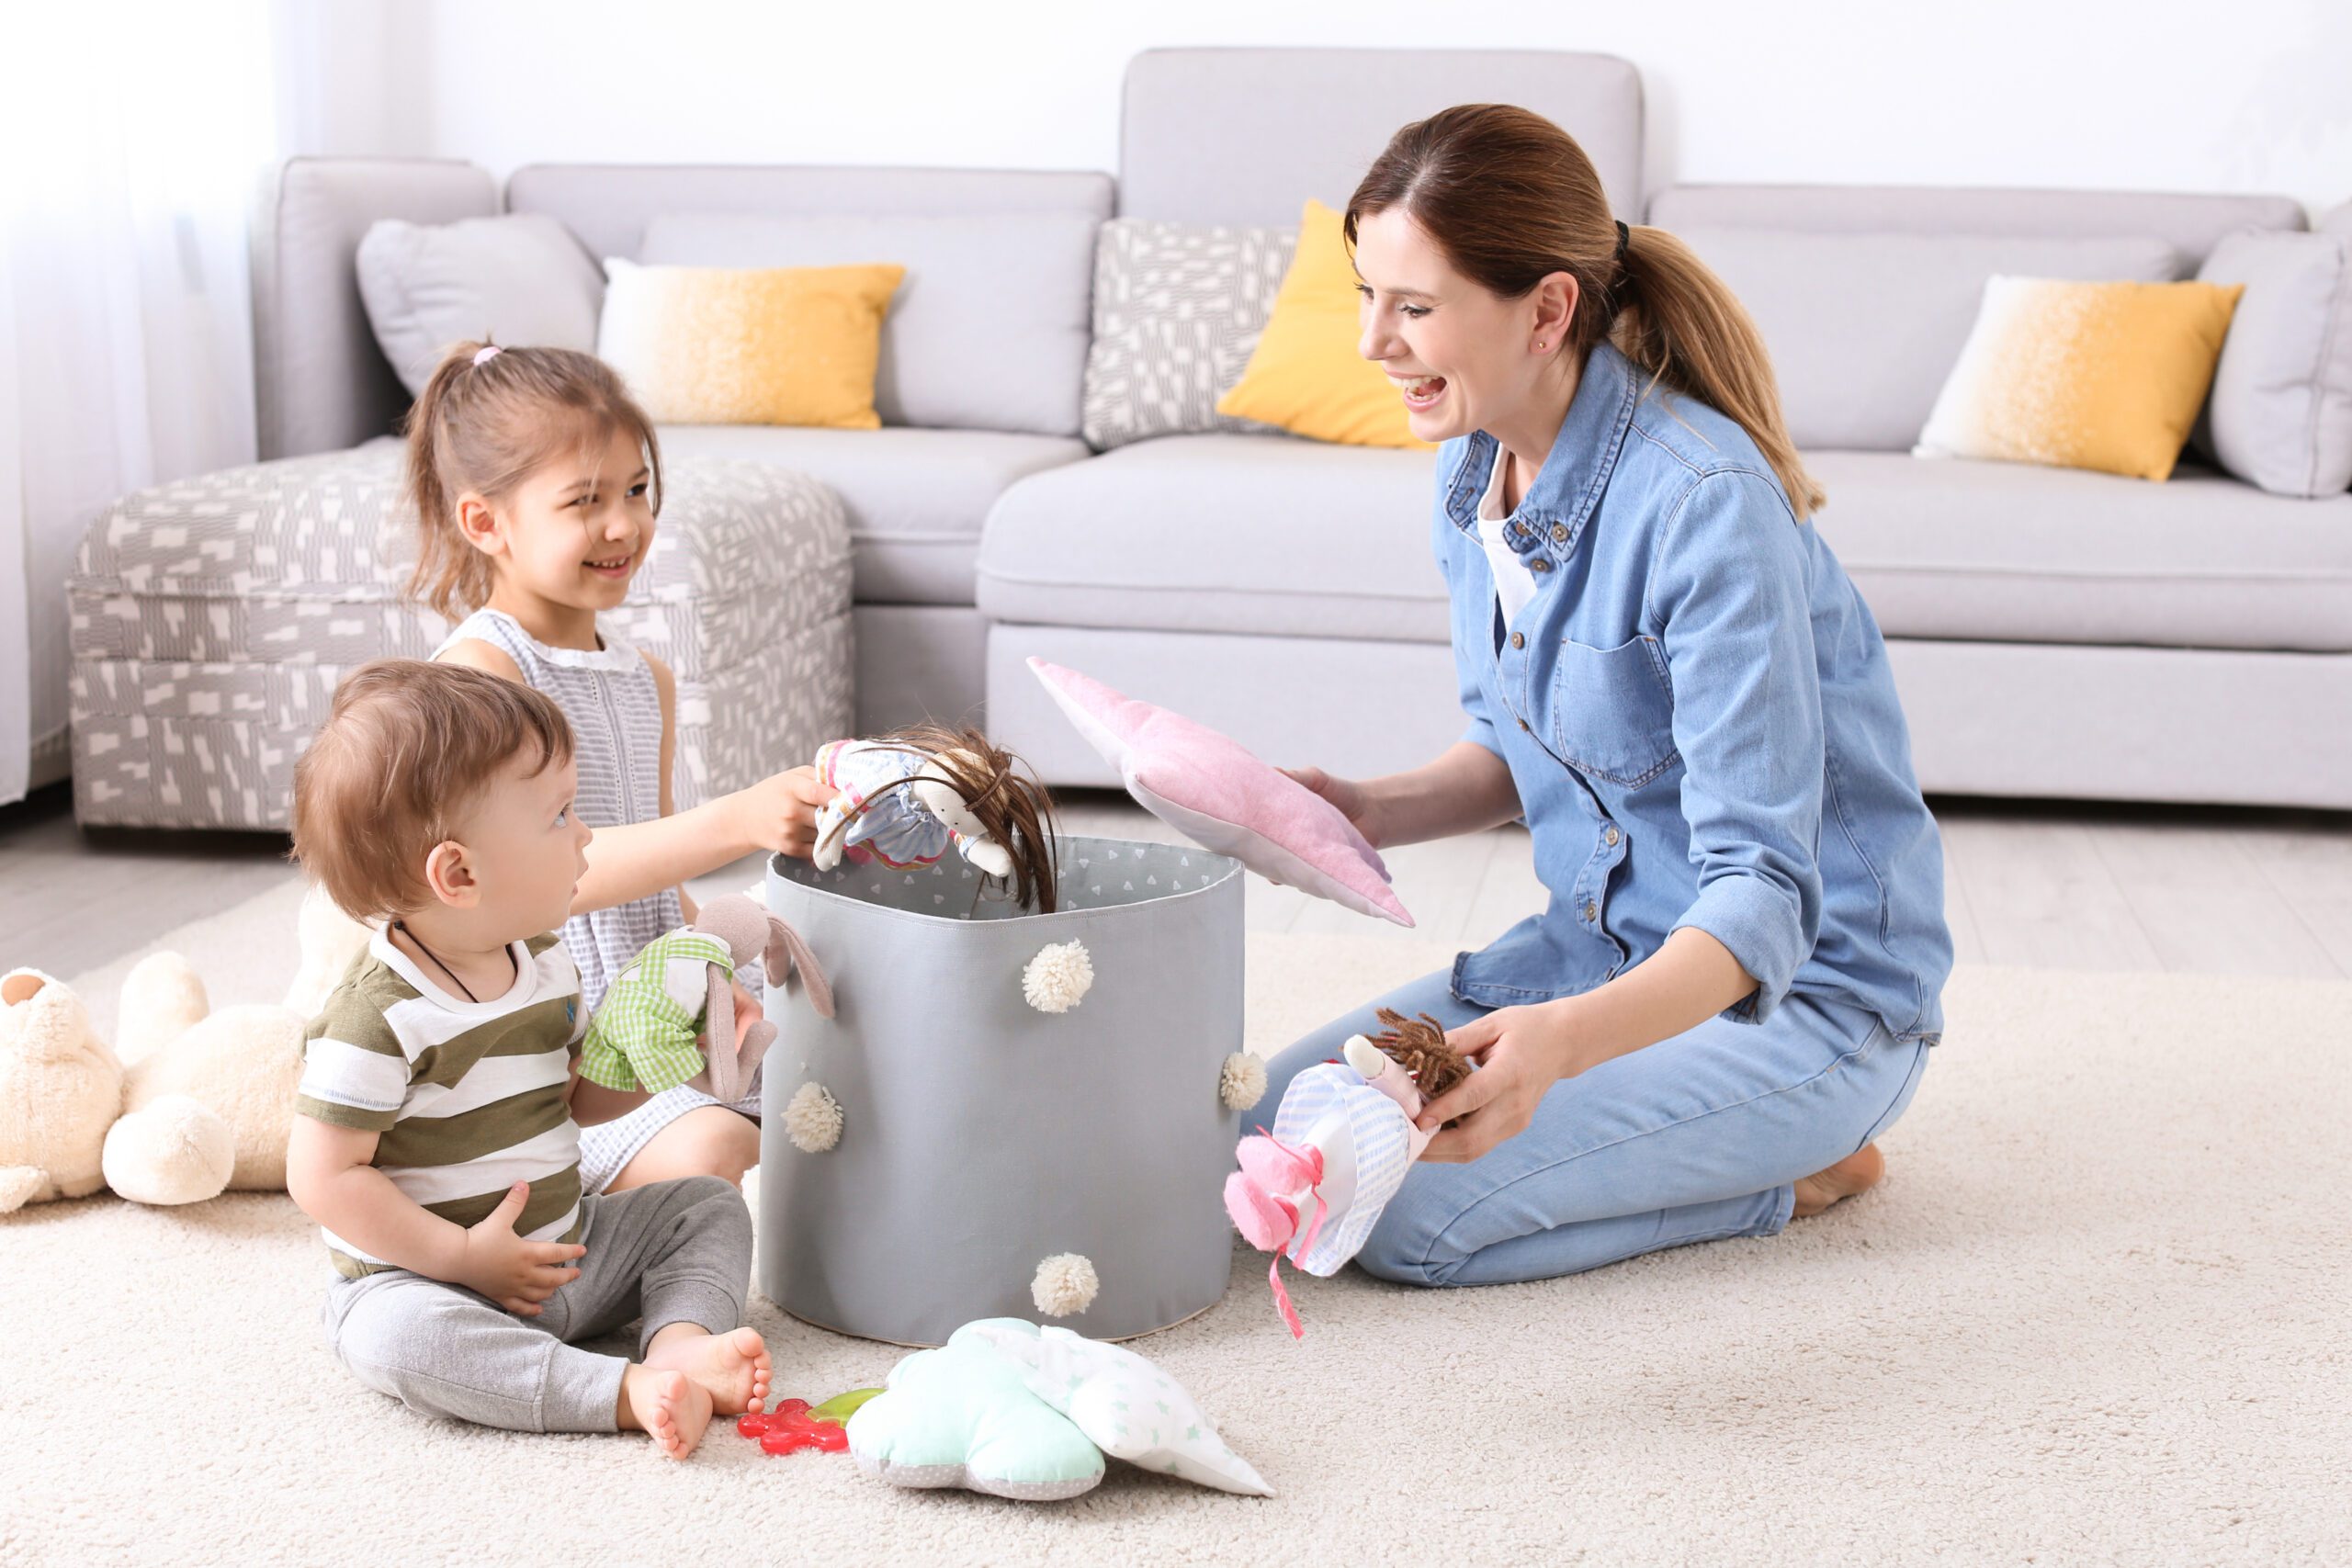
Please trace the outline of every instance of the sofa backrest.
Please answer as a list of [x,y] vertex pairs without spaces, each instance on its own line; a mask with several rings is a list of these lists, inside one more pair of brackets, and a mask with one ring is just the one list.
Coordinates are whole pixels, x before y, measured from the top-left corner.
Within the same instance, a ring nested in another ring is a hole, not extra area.
[[1104,173],[879,168],[541,165],[517,170],[507,185],[508,210],[554,216],[596,256],[696,266],[786,267],[896,261],[908,268],[883,328],[875,403],[884,423],[1078,435],[1088,339],[1095,231],[1112,211],[1113,182]]
[[500,209],[496,183],[486,171],[458,161],[297,157],[272,169],[260,193],[249,231],[259,452],[265,459],[339,449],[388,432],[408,405],[408,395],[377,344],[359,292],[354,261],[358,243],[374,221],[389,218],[435,225],[493,214]]
[[2239,229],[2298,230],[2304,226],[2303,208],[2290,197],[2252,196],[1903,187],[1685,186],[1662,190],[1651,200],[1648,221],[1685,238],[1746,303],[1770,351],[1792,436],[1802,449],[1906,450],[1914,444],[1974,323],[1985,280],[1996,274],[2099,280],[2162,281],[2192,276],[2222,235]]
[[[1038,262],[1021,269],[1020,287],[1036,296],[1023,320],[1085,322],[1091,285],[1091,249],[1069,243],[1078,226],[1099,224],[1112,210],[1112,179],[1102,173],[877,168],[535,165],[511,175],[503,201],[492,176],[468,164],[415,160],[298,159],[280,166],[254,224],[254,284],[262,456],[273,457],[342,448],[391,431],[409,400],[374,340],[356,286],[354,260],[360,239],[379,218],[435,224],[502,211],[547,214],[564,223],[593,255],[639,258],[649,226],[658,218],[680,214],[836,220],[864,217],[1023,218],[972,259],[1002,269],[1012,230],[1027,235]],[[1023,339],[1038,351],[1023,395],[1025,429],[1044,422],[1076,434],[1083,362],[1082,324],[1053,337]]]
[[1121,216],[1196,224],[1294,225],[1307,197],[1341,208],[1372,162],[1401,126],[1454,104],[1511,102],[1544,115],[1574,136],[1595,164],[1619,216],[1631,221],[1642,211],[1643,98],[1640,77],[1632,63],[1611,56],[1558,51],[1337,49],[1177,49],[1143,51],[1127,66],[1123,100],[1118,209]]

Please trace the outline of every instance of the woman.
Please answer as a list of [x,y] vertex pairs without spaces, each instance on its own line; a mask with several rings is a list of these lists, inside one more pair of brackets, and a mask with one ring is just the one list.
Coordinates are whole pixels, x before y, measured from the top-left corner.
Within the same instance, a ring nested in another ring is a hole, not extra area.
[[1551,1278],[1690,1241],[1768,1234],[1875,1183],[1884,1166],[1871,1142],[1909,1103],[1940,1026],[1939,991],[1950,967],[1939,835],[1914,781],[1905,727],[1876,623],[1809,520],[1823,501],[1787,437],[1766,353],[1745,310],[1689,249],[1662,231],[1617,223],[1589,159],[1557,126],[1516,107],[1467,105],[1401,130],[1357,187],[1345,220],[1364,298],[1363,351],[1396,381],[1416,435],[1440,443],[1434,529],[1468,729],[1463,741],[1415,771],[1358,783],[1299,770],[1377,846],[1480,830],[1523,815],[1551,904],[1493,943],[1304,1038],[1272,1064],[1269,1109],[1297,1071],[1329,1057],[1383,1006],[1433,1015],[1481,1068],[1423,1113],[1438,1134],[1358,1258],[1380,1277],[1433,1285]]

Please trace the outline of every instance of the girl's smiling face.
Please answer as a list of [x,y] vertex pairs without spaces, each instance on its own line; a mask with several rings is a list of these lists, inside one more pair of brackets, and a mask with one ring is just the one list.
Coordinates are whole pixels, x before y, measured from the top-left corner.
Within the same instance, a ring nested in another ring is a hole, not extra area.
[[469,542],[494,558],[497,581],[493,603],[519,594],[567,609],[594,613],[617,607],[650,548],[656,530],[645,456],[631,431],[616,428],[583,450],[568,452],[542,464],[501,503],[470,493],[459,500],[460,525]]
[[1405,401],[1409,430],[1417,438],[1435,444],[1481,429],[1497,432],[1521,425],[1542,389],[1565,365],[1562,338],[1577,301],[1577,282],[1566,272],[1551,274],[1521,299],[1503,299],[1459,274],[1427,233],[1398,206],[1360,215],[1354,257],[1362,298],[1360,352],[1385,370]]

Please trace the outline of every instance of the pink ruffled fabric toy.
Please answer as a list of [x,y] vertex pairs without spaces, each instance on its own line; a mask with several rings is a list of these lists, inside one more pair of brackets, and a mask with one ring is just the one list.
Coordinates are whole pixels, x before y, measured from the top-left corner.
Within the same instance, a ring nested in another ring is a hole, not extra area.
[[1245,1137],[1236,1148],[1239,1168],[1227,1178],[1224,1193],[1227,1213],[1242,1236],[1259,1249],[1274,1253],[1268,1274],[1277,1309],[1295,1337],[1303,1337],[1303,1326],[1278,1274],[1283,1256],[1308,1273],[1328,1278],[1360,1251],[1380,1214],[1431,1138],[1414,1123],[1426,1100],[1404,1067],[1359,1033],[1348,1038],[1343,1061],[1320,1064],[1298,1074],[1283,1095],[1272,1133]]

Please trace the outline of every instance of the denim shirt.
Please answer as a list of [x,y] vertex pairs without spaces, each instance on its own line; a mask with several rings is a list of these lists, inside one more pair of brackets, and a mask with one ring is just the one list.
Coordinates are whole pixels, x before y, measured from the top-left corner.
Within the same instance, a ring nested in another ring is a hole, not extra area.
[[1459,998],[1498,1008],[1590,990],[1656,952],[1673,930],[1694,925],[1720,940],[1758,985],[1724,1016],[1760,1023],[1792,990],[1869,1010],[1898,1037],[1936,1042],[1952,950],[1944,917],[1940,837],[1916,784],[1905,726],[1877,623],[1816,529],[1796,520],[1777,479],[1747,434],[1720,412],[1655,385],[1606,342],[1592,349],[1564,424],[1505,536],[1538,577],[1536,596],[1505,626],[1475,516],[1500,446],[1482,430],[1442,446],[1432,546],[1451,592],[1452,637],[1470,740],[1495,752],[1511,770],[1550,904],[1483,950],[1458,957],[1451,985]]

